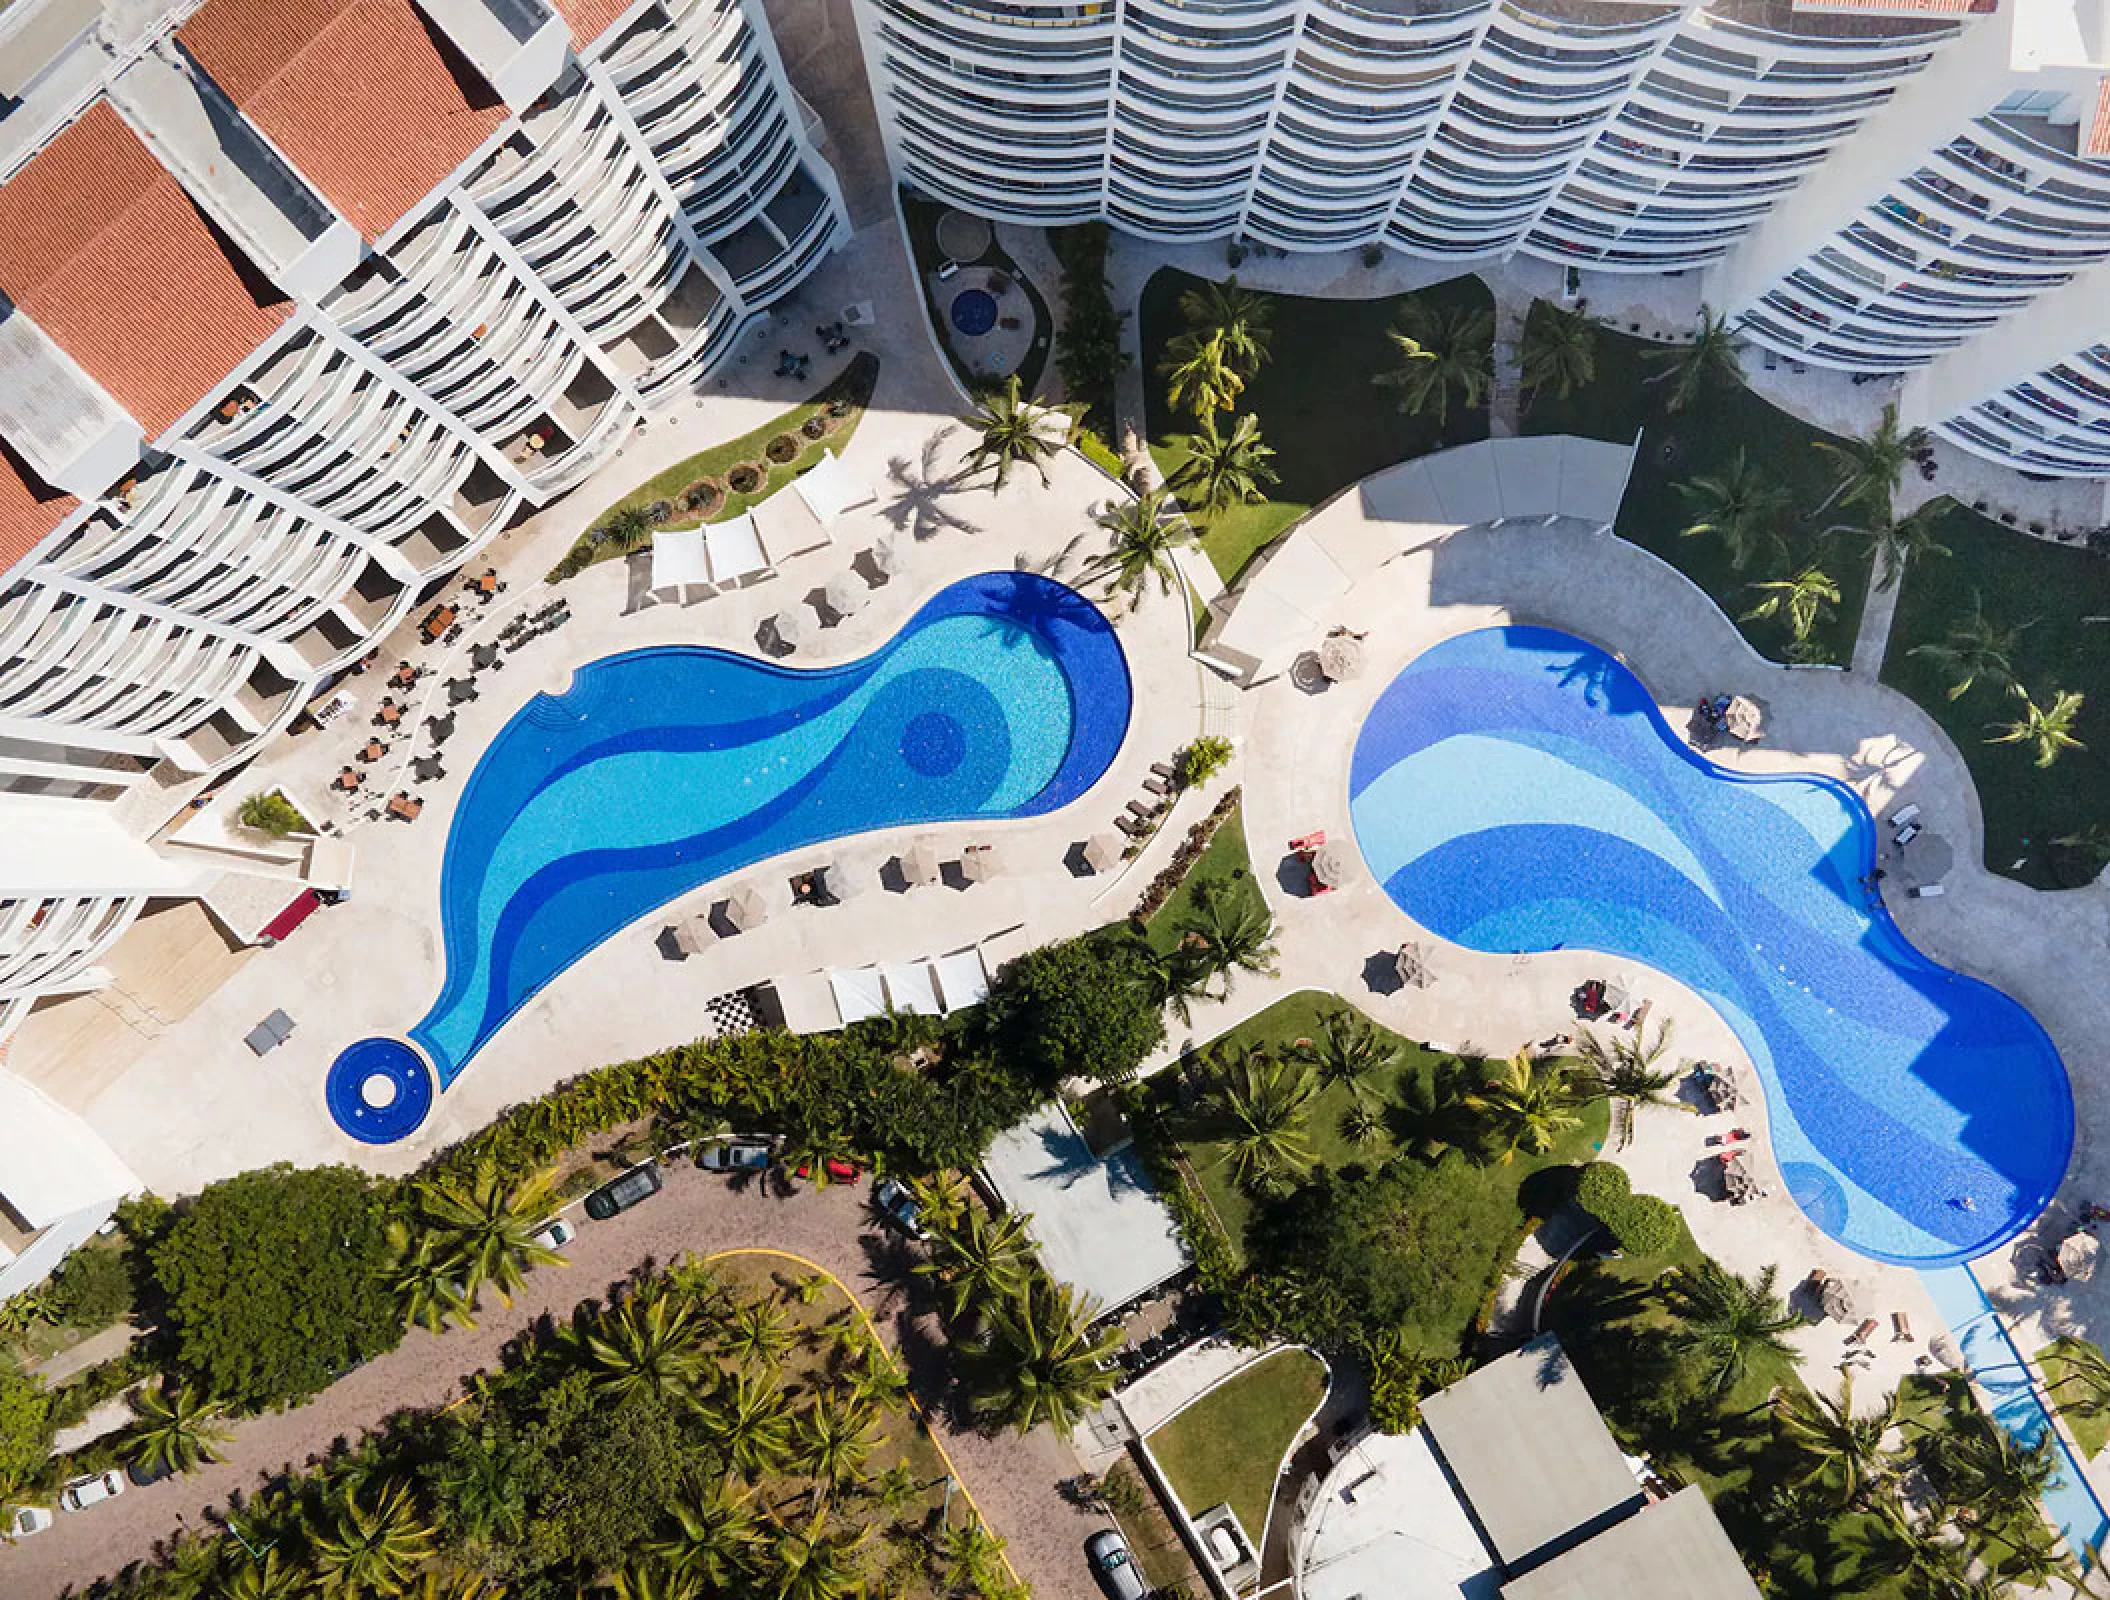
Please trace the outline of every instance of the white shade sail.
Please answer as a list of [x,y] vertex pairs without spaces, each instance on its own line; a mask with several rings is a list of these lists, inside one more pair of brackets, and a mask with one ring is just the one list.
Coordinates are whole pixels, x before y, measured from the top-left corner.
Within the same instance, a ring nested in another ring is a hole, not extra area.
[[983,1002],[989,992],[990,980],[979,946],[939,956],[933,964],[937,985],[945,1011],[953,1011]]
[[705,530],[700,529],[662,530],[653,534],[651,588],[656,591],[696,585],[709,585],[711,581]]
[[887,998],[879,970],[873,966],[850,970],[831,970],[827,979],[842,1023],[847,1025],[883,1014],[887,1008]]
[[899,1012],[926,1015],[940,1015],[944,1009],[939,1000],[935,986],[933,969],[928,962],[919,961],[908,963],[887,963],[880,969],[893,1009]]
[[710,570],[721,584],[770,569],[770,563],[752,517],[744,512],[737,517],[709,525],[702,530],[707,545]]

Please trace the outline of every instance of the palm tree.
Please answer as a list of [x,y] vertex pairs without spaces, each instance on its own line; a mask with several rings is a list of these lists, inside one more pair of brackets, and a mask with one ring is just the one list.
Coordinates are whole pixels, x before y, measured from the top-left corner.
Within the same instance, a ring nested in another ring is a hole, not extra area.
[[676,1397],[692,1396],[706,1366],[690,1304],[667,1294],[637,1294],[587,1324],[575,1337],[575,1346],[598,1386],[618,1398],[637,1391]]
[[1675,1069],[1660,1069],[1656,1064],[1669,1046],[1673,1024],[1666,1018],[1657,1028],[1652,1039],[1643,1033],[1630,1036],[1615,1034],[1609,1044],[1589,1029],[1583,1030],[1577,1045],[1586,1067],[1595,1075],[1600,1092],[1607,1098],[1622,1103],[1631,1115],[1645,1105],[1667,1105],[1673,1103],[1669,1093],[1680,1075]]
[[721,1333],[721,1347],[743,1365],[771,1367],[794,1345],[795,1336],[779,1303],[772,1297],[752,1300],[740,1306]]
[[860,1588],[857,1553],[876,1530],[871,1525],[852,1531],[831,1532],[827,1526],[827,1510],[823,1506],[803,1528],[782,1528],[773,1546],[768,1591],[776,1600],[842,1600]]
[[479,1572],[460,1570],[448,1571],[428,1570],[417,1585],[413,1600],[505,1600],[506,1588]]
[[1831,609],[1842,598],[1838,585],[1819,569],[1811,565],[1790,578],[1753,584],[1748,587],[1766,597],[1744,615],[1743,620],[1758,620],[1784,613],[1794,644],[1799,647],[1807,645],[1816,627],[1829,617]]
[[1372,378],[1375,385],[1398,390],[1400,412],[1410,415],[1432,415],[1438,428],[1446,427],[1453,392],[1468,410],[1481,405],[1493,382],[1494,315],[1492,309],[1412,300],[1403,307],[1387,336],[1399,350],[1399,365]]
[[1402,1134],[1401,1149],[1421,1161],[1434,1162],[1449,1150],[1469,1147],[1478,1130],[1478,1118],[1469,1104],[1472,1095],[1461,1090],[1456,1073],[1442,1070],[1409,1071],[1401,1075],[1395,1112]]
[[1463,1096],[1463,1105],[1484,1119],[1506,1165],[1520,1149],[1535,1155],[1548,1154],[1560,1135],[1580,1125],[1579,1107],[1585,1102],[1566,1064],[1554,1058],[1538,1056],[1528,1045],[1499,1065],[1481,1087]]
[[2055,690],[2050,704],[2040,707],[2025,689],[2018,685],[2012,691],[2025,709],[2014,721],[1991,725],[1999,731],[1986,741],[1991,744],[2025,744],[2031,751],[2036,768],[2050,768],[2065,749],[2086,749],[2085,745],[2071,732],[2086,699],[2082,692]]
[[1359,1090],[1341,1115],[1339,1128],[1342,1139],[1357,1149],[1374,1150],[1384,1142],[1388,1130],[1383,1108]]
[[1803,1456],[1804,1466],[1796,1481],[1826,1483],[1838,1496],[1841,1504],[1860,1508],[1894,1477],[1900,1463],[1885,1439],[1898,1424],[1901,1410],[1899,1394],[1892,1392],[1877,1413],[1856,1415],[1853,1406],[1853,1374],[1843,1373],[1837,1399],[1800,1386],[1784,1387],[1773,1398],[1774,1416],[1781,1435]]
[[794,1456],[797,1468],[819,1485],[818,1498],[824,1502],[833,1491],[865,1481],[865,1465],[879,1442],[873,1412],[868,1405],[826,1392],[799,1419]]
[[1571,311],[1546,301],[1537,301],[1526,316],[1519,348],[1522,383],[1534,395],[1547,391],[1564,400],[1594,381],[1597,329],[1581,304]]
[[778,1470],[790,1456],[792,1445],[792,1421],[786,1397],[773,1377],[739,1370],[726,1382],[703,1412],[708,1426],[735,1467],[753,1477]]
[[908,1181],[908,1186],[915,1197],[925,1220],[935,1226],[950,1226],[968,1211],[975,1201],[972,1183],[958,1171],[946,1170]]
[[384,1485],[370,1510],[355,1493],[347,1493],[329,1513],[326,1525],[309,1531],[310,1561],[324,1594],[356,1596],[358,1600],[390,1600],[404,1591],[419,1567],[432,1557],[437,1543],[437,1531],[420,1516],[408,1485],[398,1480]]
[[1982,592],[1974,591],[1971,614],[1952,627],[1943,641],[1913,646],[1909,654],[1928,660],[1951,680],[1946,697],[1955,702],[1982,680],[1998,689],[2012,691],[2017,685],[2013,664],[2022,631],[2034,625],[2034,619],[2010,628],[1990,621],[1984,613]]
[[241,1563],[220,1593],[227,1600],[301,1600],[313,1593],[308,1573],[297,1565],[282,1560],[276,1546],[265,1549],[261,1560],[248,1560]]
[[390,1269],[391,1283],[405,1322],[441,1333],[450,1321],[466,1328],[475,1327],[471,1297],[461,1284],[458,1264],[446,1253],[438,1236],[421,1230],[414,1234],[407,1224],[399,1220],[388,1224],[387,1237],[393,1252]]
[[1145,955],[1147,987],[1157,1005],[1171,1007],[1183,1027],[1190,1022],[1193,1001],[1207,996],[1213,971],[1196,947],[1181,942],[1164,951],[1149,950]]
[[649,542],[657,526],[648,504],[633,504],[620,507],[611,513],[591,532],[590,538],[593,545],[625,554],[639,549]]
[[279,839],[302,830],[308,825],[298,809],[282,795],[274,792],[259,792],[246,796],[238,807],[237,820],[244,827]]
[[1818,439],[1813,446],[1839,463],[1841,474],[1832,491],[1816,510],[1820,512],[1835,503],[1860,508],[1873,520],[1889,521],[1894,496],[1917,451],[1925,446],[1924,430],[1899,431],[1896,403],[1886,403],[1876,428],[1865,438]]
[[126,1435],[126,1448],[129,1461],[147,1470],[187,1474],[205,1463],[219,1460],[215,1447],[226,1442],[231,1434],[219,1421],[225,1410],[224,1404],[203,1398],[195,1388],[185,1385],[175,1389],[148,1387],[134,1393],[130,1401],[136,1418]]
[[1680,531],[1687,537],[1711,536],[1722,542],[1736,571],[1744,571],[1754,556],[1763,555],[1773,562],[1785,558],[1787,546],[1781,530],[1792,503],[1788,490],[1753,467],[1741,445],[1731,454],[1722,472],[1698,477],[1677,487],[1693,521]]
[[1379,1029],[1366,1016],[1352,1008],[1344,1008],[1325,1017],[1315,1037],[1297,1040],[1292,1048],[1297,1057],[1316,1066],[1322,1084],[1345,1085],[1358,1090],[1367,1088],[1379,1075],[1397,1067],[1403,1058],[1403,1047],[1397,1037]]
[[1124,1337],[1118,1328],[1091,1327],[1089,1306],[1067,1287],[1042,1274],[1034,1274],[1024,1295],[991,1306],[988,1330],[960,1347],[976,1409],[985,1417],[1027,1431],[1045,1421],[1067,1437],[1080,1417],[1110,1394],[1120,1374],[1110,1359]]
[[1257,417],[1249,413],[1238,416],[1230,432],[1222,432],[1213,412],[1205,413],[1188,440],[1189,459],[1172,478],[1174,487],[1191,493],[1205,511],[1214,513],[1233,505],[1265,500],[1267,487],[1280,480],[1271,464],[1276,452],[1262,440]]
[[1244,972],[1272,976],[1277,969],[1273,919],[1257,895],[1220,892],[1197,892],[1191,909],[1176,926],[1183,947],[1192,951],[1194,960],[1211,976],[1221,981],[1223,996],[1228,996],[1237,973]]
[[875,1340],[868,1337],[855,1358],[848,1364],[841,1378],[845,1390],[852,1398],[885,1411],[898,1411],[907,1400],[908,1380],[899,1362]]
[[1205,283],[1180,295],[1177,307],[1191,330],[1203,337],[1220,334],[1225,363],[1243,378],[1250,379],[1270,356],[1272,303],[1270,297],[1242,288],[1234,275],[1221,284]]
[[2028,1444],[1981,1412],[1973,1412],[1970,1423],[1958,1433],[1941,1440],[1939,1454],[1931,1464],[1943,1490],[1957,1505],[1969,1507],[1973,1522],[1982,1526],[2001,1522],[2035,1505],[2051,1487],[2060,1470],[2056,1439],[2049,1428]]
[[755,1491],[729,1475],[721,1478],[708,1490],[675,1501],[669,1509],[677,1530],[649,1547],[659,1571],[722,1591],[731,1587],[747,1569],[760,1539],[760,1526],[754,1507]]
[[1019,376],[1012,374],[1003,390],[991,390],[978,397],[978,412],[962,421],[977,433],[976,440],[967,453],[958,476],[962,481],[991,466],[994,472],[993,491],[1002,492],[1014,467],[1022,464],[1034,467],[1045,487],[1049,481],[1046,462],[1074,440],[1080,423],[1072,409],[1042,405],[1022,398]]
[[1671,1336],[1674,1349],[1697,1358],[1705,1368],[1709,1387],[1716,1396],[1725,1395],[1744,1378],[1757,1358],[1767,1357],[1793,1363],[1801,1357],[1780,1335],[1801,1325],[1801,1317],[1789,1309],[1776,1293],[1777,1268],[1769,1265],[1754,1279],[1746,1279],[1724,1268],[1710,1258],[1676,1278],[1667,1302],[1678,1323]]
[[1006,1547],[1006,1541],[992,1533],[976,1514],[970,1513],[964,1521],[945,1527],[936,1540],[936,1567],[945,1590],[963,1594],[983,1594],[994,1584],[1005,1580],[998,1566]]
[[1877,589],[1887,591],[1892,588],[1910,560],[1923,560],[1946,556],[1953,552],[1934,537],[1939,510],[1937,502],[1928,502],[1903,517],[1884,515],[1845,530],[1868,541],[1874,548],[1878,563]]
[[1669,383],[1665,409],[1672,413],[1682,412],[1710,388],[1730,388],[1743,383],[1743,372],[1734,337],[1725,321],[1703,305],[1693,339],[1688,343],[1648,353],[1647,359],[1659,369],[1644,381]]
[[444,1256],[454,1264],[466,1295],[474,1302],[481,1287],[488,1283],[507,1307],[532,1266],[564,1266],[566,1259],[535,1236],[549,1219],[557,1201],[555,1173],[542,1172],[509,1182],[485,1164],[468,1181],[443,1179],[418,1183],[412,1201],[426,1230],[438,1236]]
[[949,1320],[963,1322],[976,1308],[991,1301],[1013,1299],[1024,1289],[1034,1258],[1024,1214],[1012,1212],[995,1215],[978,1208],[968,1208],[954,1226],[933,1229],[933,1249],[913,1270],[934,1280],[939,1287]]
[[1190,330],[1171,340],[1157,370],[1167,379],[1167,404],[1198,419],[1235,409],[1246,379],[1238,369],[1224,330],[1205,333]]
[[1246,1188],[1262,1193],[1279,1191],[1310,1170],[1316,1159],[1306,1131],[1309,1112],[1319,1086],[1311,1065],[1300,1060],[1288,1060],[1250,1048],[1240,1053],[1221,1072],[1213,1096],[1230,1128],[1224,1141],[1234,1178]]
[[1177,578],[1172,553],[1193,542],[1194,532],[1166,489],[1159,485],[1129,500],[1108,501],[1094,511],[1094,523],[1109,536],[1110,551],[1087,566],[1086,581],[1106,580],[1109,594],[1127,593],[1131,610],[1139,604],[1150,580],[1154,577],[1160,593],[1170,593]]
[[670,1569],[658,1561],[630,1562],[609,1580],[606,1591],[611,1600],[703,1600],[704,1590],[698,1580]]

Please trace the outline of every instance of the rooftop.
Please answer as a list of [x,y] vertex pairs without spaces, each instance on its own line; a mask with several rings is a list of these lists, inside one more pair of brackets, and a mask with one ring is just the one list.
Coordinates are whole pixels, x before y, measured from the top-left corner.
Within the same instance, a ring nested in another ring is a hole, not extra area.
[[0,572],[20,561],[79,504],[77,499],[44,486],[7,446],[4,440],[0,440]]
[[1422,1403],[1424,1427],[1505,1567],[1514,1572],[1589,1537],[1640,1506],[1643,1493],[1557,1338],[1548,1335],[1488,1364]]
[[1298,1590],[1304,1600],[1347,1600],[1384,1594],[1391,1600],[1496,1600],[1500,1574],[1420,1429],[1402,1435],[1368,1433],[1343,1452],[1316,1490],[1299,1542]]
[[208,0],[176,36],[227,96],[363,235],[372,241],[384,234],[477,150],[507,116],[506,106],[441,32],[406,0]]
[[1711,1600],[1758,1600],[1759,1592],[1700,1487],[1694,1484],[1503,1587],[1502,1600],[1599,1600],[1612,1595],[1621,1600],[1686,1600],[1699,1595]]
[[98,101],[0,189],[0,290],[152,436],[161,433],[198,402],[281,323],[291,310],[213,230],[180,187],[106,101]]
[[637,4],[639,0],[554,0],[556,8],[568,24],[574,40],[582,48],[594,42]]

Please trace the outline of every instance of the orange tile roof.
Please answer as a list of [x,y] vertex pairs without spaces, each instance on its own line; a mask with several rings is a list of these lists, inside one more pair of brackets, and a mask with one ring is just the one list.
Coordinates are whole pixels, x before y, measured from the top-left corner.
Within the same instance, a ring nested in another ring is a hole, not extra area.
[[555,0],[556,8],[568,24],[576,44],[581,47],[592,44],[635,4],[638,0]]
[[369,241],[382,235],[460,165],[507,116],[506,106],[451,44],[406,0],[208,0],[178,32],[177,38],[231,99]]
[[10,568],[25,558],[80,502],[74,497],[49,488],[0,439],[0,571]]
[[291,308],[211,228],[179,185],[105,101],[98,101],[0,188],[0,290],[128,412],[151,438],[160,434],[215,386],[289,314]]
[[1791,0],[1791,9],[1799,11],[1863,14],[1925,15],[1930,16],[1991,14],[1996,8],[1997,0]]
[[2110,76],[2099,80],[2095,105],[2083,138],[2081,154],[2090,159],[2110,157]]

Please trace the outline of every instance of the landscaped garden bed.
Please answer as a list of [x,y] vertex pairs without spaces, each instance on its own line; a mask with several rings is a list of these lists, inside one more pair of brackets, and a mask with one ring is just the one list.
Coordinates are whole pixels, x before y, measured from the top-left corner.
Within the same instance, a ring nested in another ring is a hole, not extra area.
[[1147,1445],[1190,1518],[1221,1503],[1228,1503],[1256,1549],[1263,1538],[1280,1462],[1325,1395],[1326,1373],[1323,1364],[1304,1350],[1287,1348],[1249,1366],[1183,1410],[1148,1436]]
[[[997,240],[991,225],[986,247],[970,259],[951,258],[938,242],[939,222],[953,207],[903,191],[900,199],[918,279],[925,288],[925,308],[940,347],[962,386],[972,391],[988,386],[992,380],[969,369],[951,344],[950,293],[969,284],[964,269],[997,270],[1024,294],[1034,320],[1024,355],[1016,370],[1022,395],[1030,398],[1037,394],[1050,355],[1053,318],[1044,295]],[[948,282],[946,294],[934,298],[929,291],[930,281],[949,260],[964,270]]]
[[[635,550],[653,528],[692,528],[733,518],[817,465],[825,453],[843,454],[852,440],[876,386],[880,359],[869,351],[859,351],[839,374],[807,401],[752,432],[682,459],[643,483],[600,513],[548,576],[551,582],[561,581],[598,562]],[[630,521],[624,514],[640,510],[653,514],[641,522],[638,541],[596,536],[601,530]]]

